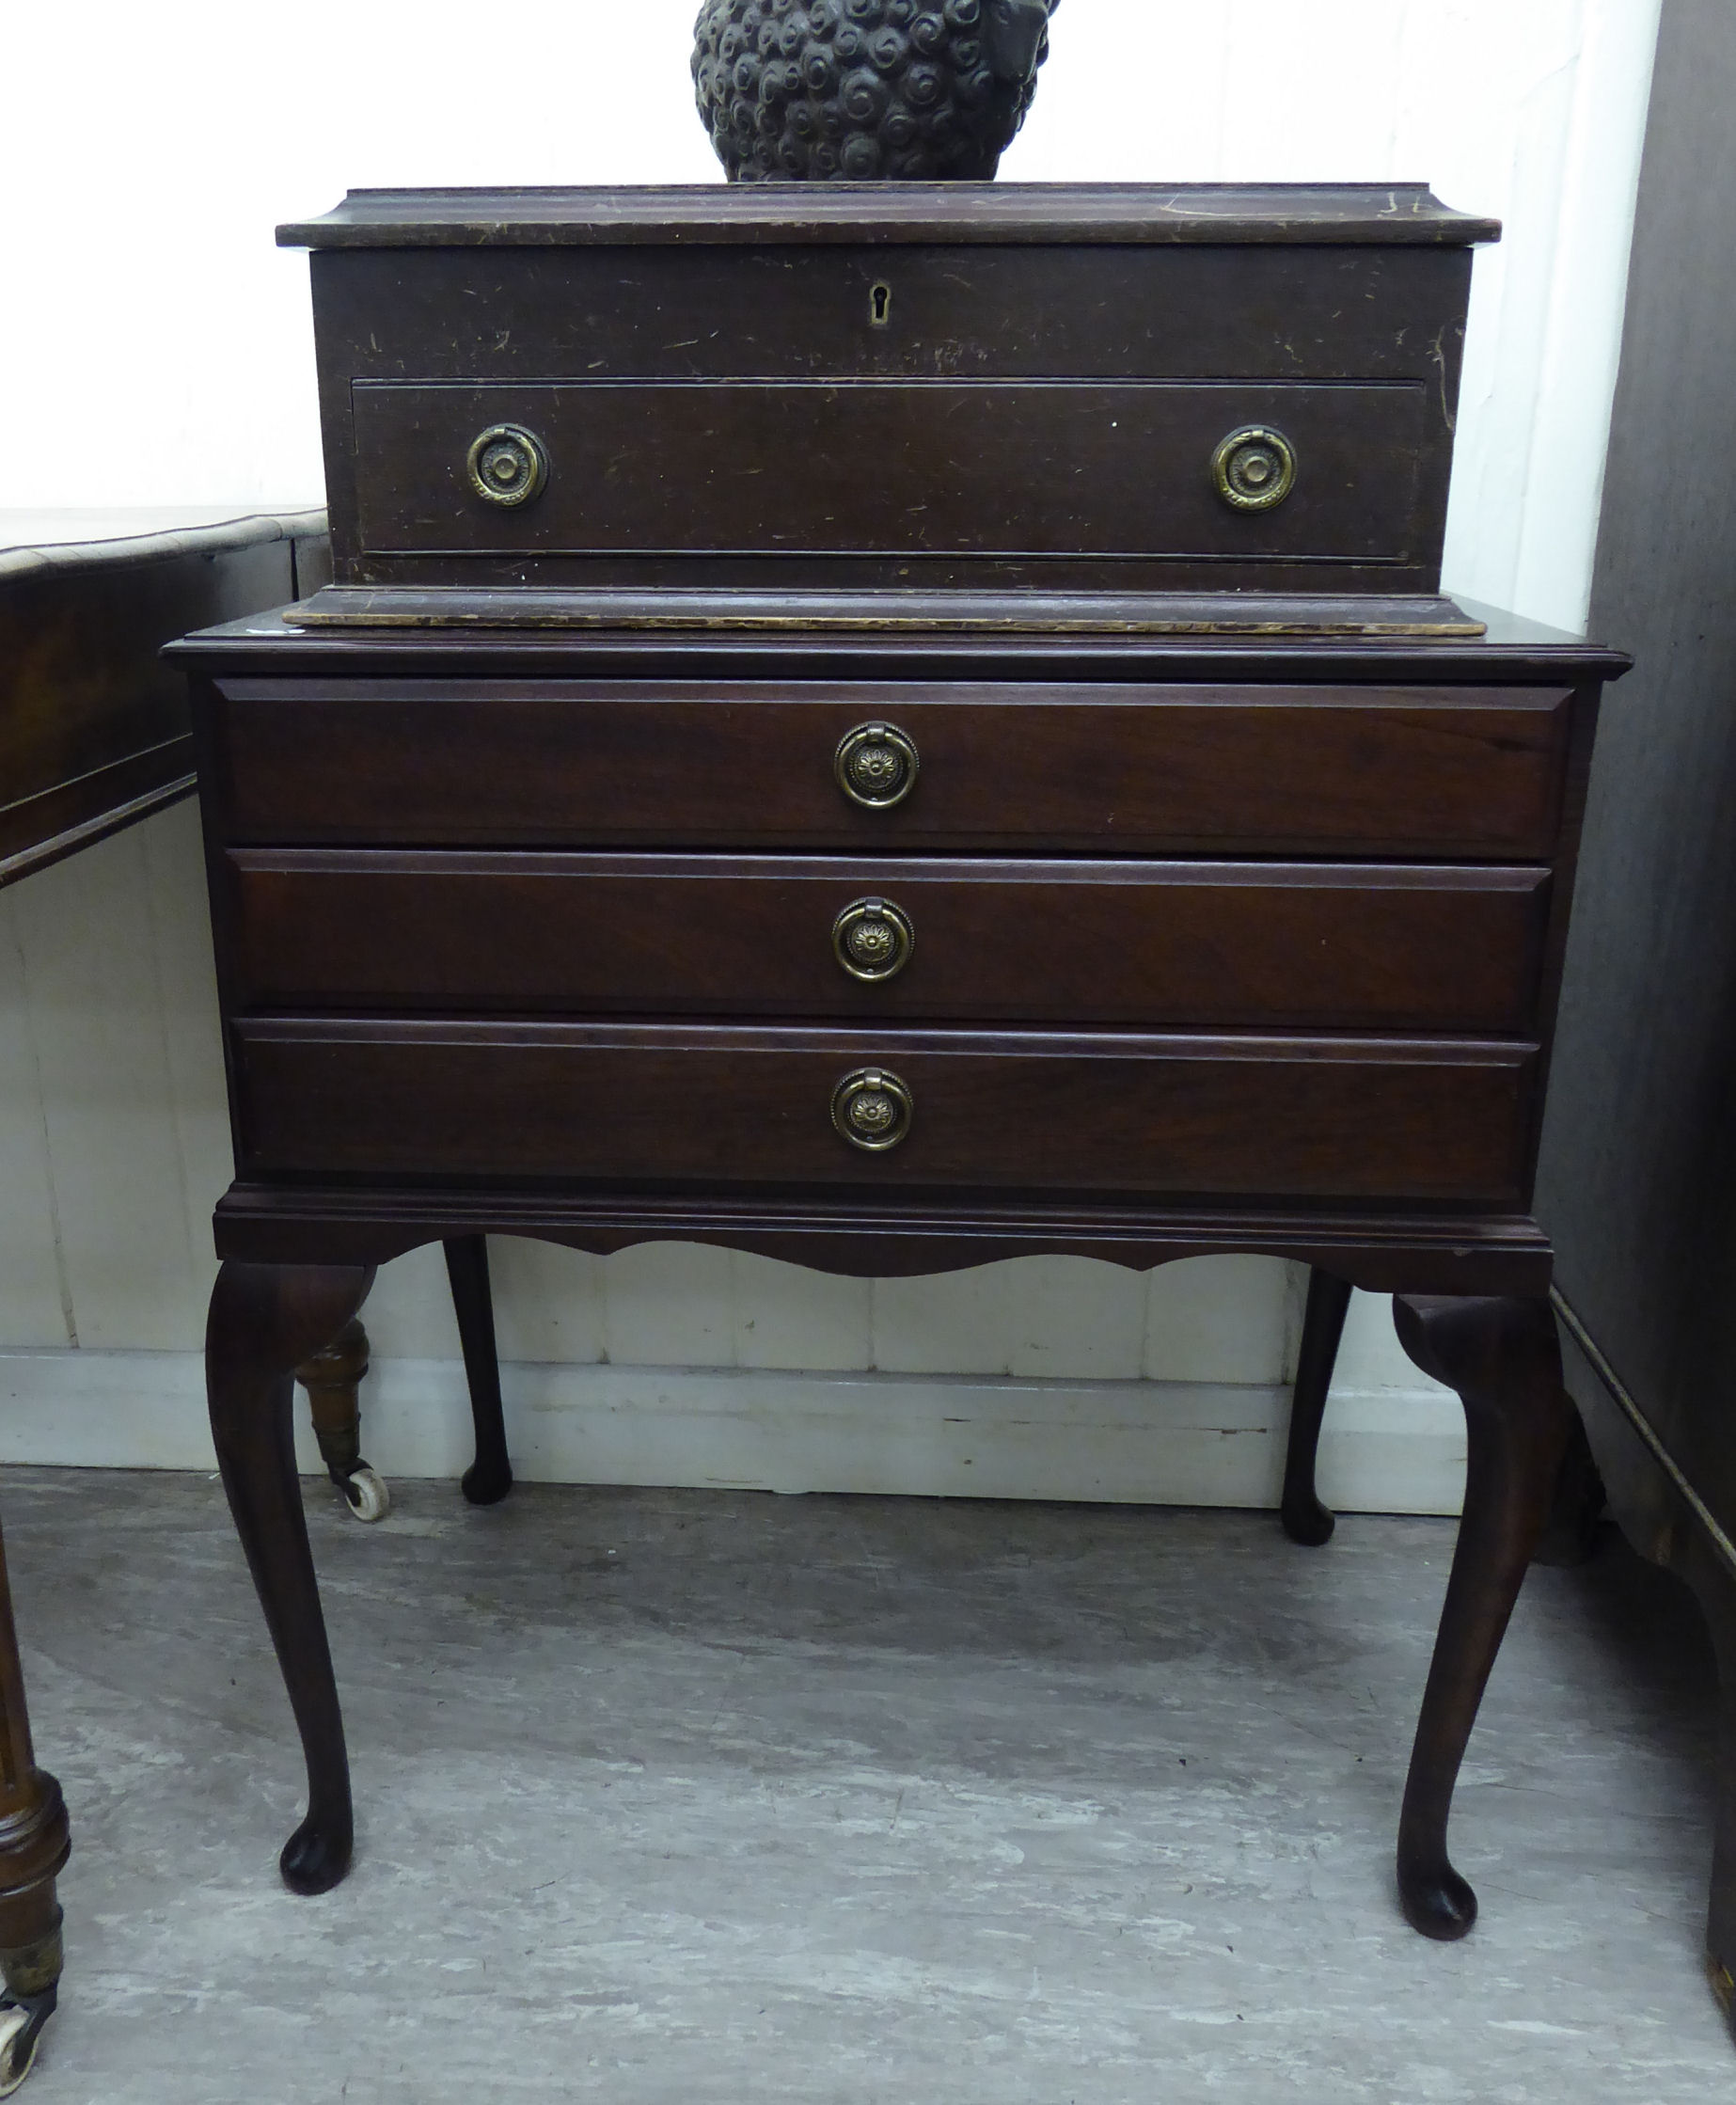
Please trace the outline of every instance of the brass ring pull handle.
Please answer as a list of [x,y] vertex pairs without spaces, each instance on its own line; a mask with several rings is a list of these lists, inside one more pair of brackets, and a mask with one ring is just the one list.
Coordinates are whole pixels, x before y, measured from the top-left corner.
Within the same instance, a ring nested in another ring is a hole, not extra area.
[[870,1152],[884,1152],[897,1146],[908,1133],[913,1115],[913,1100],[910,1091],[897,1077],[883,1069],[866,1067],[848,1075],[835,1086],[831,1100],[831,1118],[836,1131],[853,1146]]
[[872,983],[890,980],[902,971],[910,958],[914,944],[914,928],[909,917],[890,901],[872,897],[855,900],[837,916],[831,930],[832,950],[844,971],[856,980]]
[[871,722],[855,727],[839,742],[834,760],[834,774],[840,787],[854,803],[872,809],[891,808],[904,799],[915,785],[920,765],[916,745],[906,734],[886,723]]
[[1264,513],[1281,504],[1294,487],[1298,458],[1288,439],[1270,427],[1249,425],[1231,432],[1219,445],[1210,463],[1213,481],[1220,498],[1235,510]]
[[466,472],[471,490],[492,505],[513,509],[532,500],[544,487],[547,478],[547,457],[540,440],[525,427],[500,423],[483,430],[473,442],[466,457]]

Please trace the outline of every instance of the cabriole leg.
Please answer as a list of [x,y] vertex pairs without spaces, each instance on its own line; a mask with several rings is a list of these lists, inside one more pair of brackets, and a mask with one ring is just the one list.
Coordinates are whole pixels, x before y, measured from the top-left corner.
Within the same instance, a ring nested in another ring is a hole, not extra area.
[[30,2070],[42,2027],[55,2010],[62,1968],[61,1912],[56,1899],[55,1877],[69,1857],[68,1819],[57,1781],[35,1765],[2,1543],[0,1545],[0,1967],[5,1982],[5,2006],[0,2008],[0,2097],[17,2088]]
[[357,1519],[371,1523],[383,1519],[390,1509],[389,1492],[382,1477],[361,1457],[359,1388],[371,1366],[368,1335],[359,1320],[351,1319],[330,1343],[297,1368],[294,1377],[308,1392],[313,1429],[327,1472]]
[[308,1814],[283,1849],[280,1864],[285,1882],[301,1893],[322,1892],[339,1881],[348,1868],[353,1844],[353,1819],[342,1723],[310,1551],[292,1440],[293,1369],[334,1337],[364,1300],[373,1276],[370,1268],[263,1265],[229,1261],[222,1266],[212,1298],[207,1338],[207,1382],[213,1432],[226,1492],[258,1591],[301,1735],[308,1779]]
[[475,1461],[461,1480],[464,1496],[472,1505],[490,1505],[505,1497],[513,1481],[506,1442],[485,1236],[475,1235],[446,1239],[444,1249],[471,1401],[475,1436]]
[[1316,1268],[1311,1270],[1292,1402],[1281,1511],[1282,1526],[1293,1542],[1316,1547],[1330,1540],[1335,1526],[1334,1515],[1320,1503],[1316,1489],[1318,1452],[1322,1420],[1351,1293],[1350,1284]]
[[1572,1408],[1564,1390],[1555,1322],[1546,1302],[1510,1299],[1444,1299],[1400,1296],[1394,1303],[1399,1341],[1419,1369],[1459,1392],[1467,1420],[1468,1450],[1464,1508],[1404,1796],[1397,1852],[1398,1885],[1406,1917],[1420,1933],[1444,1940],[1463,1937],[1476,1919],[1476,1894],[1447,1859],[1446,1835],[1454,1787],[1482,1695],[1528,1563],[1542,1535],[1570,1432]]

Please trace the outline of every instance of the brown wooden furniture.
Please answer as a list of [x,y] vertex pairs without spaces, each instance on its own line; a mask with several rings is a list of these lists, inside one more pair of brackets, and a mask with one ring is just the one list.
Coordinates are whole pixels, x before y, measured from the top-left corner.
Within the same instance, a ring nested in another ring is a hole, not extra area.
[[[195,785],[184,680],[159,660],[160,646],[190,625],[225,619],[321,580],[324,514],[232,517],[199,510],[0,511],[0,885],[15,881],[189,795]],[[55,1881],[70,1851],[66,1809],[55,1779],[36,1766],[3,1553],[0,1549],[0,1961],[7,1999],[0,2015],[0,2094],[13,2089],[28,2071],[42,2027],[55,2008],[63,1960]]]
[[1736,1351],[1731,1247],[1736,1236],[1736,1163],[1732,1159],[1732,961],[1736,959],[1736,831],[1730,815],[1736,760],[1736,493],[1722,464],[1736,418],[1725,289],[1736,261],[1736,147],[1727,117],[1736,83],[1736,13],[1665,0],[1635,217],[1626,322],[1592,591],[1593,614],[1638,641],[1637,706],[1617,711],[1591,781],[1580,917],[1567,961],[1557,1075],[1539,1163],[1539,1211],[1561,1247],[1557,1290],[1569,1385],[1586,1421],[1614,1514],[1635,1547],[1688,1581],[1707,1619],[1721,1684],[1721,1736],[1706,1952],[1713,1989],[1736,2021]]
[[[476,1238],[492,1230],[605,1251],[671,1234],[862,1274],[921,1273],[1025,1252],[1081,1252],[1140,1267],[1208,1251],[1273,1252],[1397,1296],[1406,1348],[1463,1396],[1473,1444],[1466,1510],[1400,1826],[1399,1887],[1409,1919],[1431,1937],[1463,1935],[1476,1902],[1444,1853],[1452,1780],[1547,1500],[1568,1423],[1530,1182],[1594,716],[1618,656],[1442,600],[1437,566],[1470,242],[1491,233],[1414,192],[1030,192],[902,186],[844,191],[370,196],[292,238],[313,242],[336,578],[308,604],[188,640],[239,1175],[221,1205],[208,1362],[217,1452],[301,1729],[311,1797],[282,1870],[305,1892],[342,1877],[353,1837],[343,1737],[289,1440],[290,1371],[354,1316],[379,1261],[434,1239],[448,1245],[473,1380],[494,1365]],[[504,1488],[505,1448],[483,1385],[484,1474]]]
[[[0,884],[27,875],[193,794],[195,778],[185,679],[160,657],[164,645],[187,630],[316,591],[330,579],[330,560],[324,512],[231,515],[204,507],[128,507],[0,513]],[[355,1387],[366,1369],[366,1338],[346,1353],[321,1353],[299,1373],[308,1395],[314,1428],[330,1477],[360,1517],[378,1518],[387,1508],[386,1489],[361,1457]]]
[[318,587],[329,573],[323,512],[247,516],[196,507],[0,510],[0,883],[15,880],[192,794],[195,773],[184,678],[160,658],[161,646],[191,627],[229,619]]

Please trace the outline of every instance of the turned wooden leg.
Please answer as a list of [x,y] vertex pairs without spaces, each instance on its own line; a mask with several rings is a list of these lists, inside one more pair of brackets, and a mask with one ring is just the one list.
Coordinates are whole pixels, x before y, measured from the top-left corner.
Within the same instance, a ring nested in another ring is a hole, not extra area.
[[353,1846],[353,1820],[343,1729],[309,1545],[292,1441],[292,1371],[336,1335],[362,1304],[374,1275],[370,1268],[263,1265],[228,1261],[221,1268],[211,1303],[207,1338],[207,1383],[213,1433],[226,1491],[260,1600],[302,1740],[308,1780],[308,1813],[283,1850],[279,1864],[286,1883],[301,1893],[320,1892],[338,1883],[347,1870]]
[[1350,1284],[1314,1267],[1310,1276],[1292,1403],[1281,1511],[1282,1525],[1292,1541],[1310,1546],[1324,1544],[1335,1527],[1334,1515],[1319,1502],[1316,1489],[1318,1451],[1322,1420],[1351,1293]]
[[295,1378],[308,1392],[313,1429],[328,1474],[357,1518],[370,1522],[382,1520],[389,1510],[389,1494],[380,1475],[361,1457],[359,1387],[371,1366],[368,1335],[359,1320],[352,1318],[331,1342],[296,1368]]
[[1463,1936],[1476,1921],[1476,1897],[1447,1859],[1446,1835],[1455,1782],[1484,1690],[1525,1571],[1547,1522],[1573,1412],[1562,1385],[1560,1355],[1553,1314],[1543,1300],[1399,1298],[1393,1305],[1399,1341],[1420,1369],[1459,1392],[1467,1420],[1468,1456],[1462,1517],[1407,1781],[1398,1839],[1397,1874],[1404,1912],[1413,1927],[1428,1937],[1450,1940]]
[[66,1811],[57,1781],[35,1764],[2,1542],[0,1545],[0,1962],[8,2009],[0,2012],[0,2096],[16,2087],[29,2070],[41,2030],[55,2006],[62,1967],[61,1911],[56,1899],[55,1877],[69,1858],[70,1843]]
[[489,1505],[505,1497],[513,1480],[506,1441],[485,1237],[475,1235],[446,1239],[444,1250],[467,1378],[475,1432],[475,1461],[461,1480],[464,1496],[471,1504]]

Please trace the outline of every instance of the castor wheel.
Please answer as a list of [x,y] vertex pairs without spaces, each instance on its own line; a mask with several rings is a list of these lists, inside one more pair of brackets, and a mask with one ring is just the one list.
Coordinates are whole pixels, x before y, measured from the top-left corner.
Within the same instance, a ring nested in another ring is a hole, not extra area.
[[33,2066],[41,2032],[56,2004],[56,1990],[52,1987],[40,1994],[0,2006],[0,2098],[10,2095],[22,2085]]
[[334,1473],[334,1480],[342,1493],[353,1516],[363,1523],[373,1523],[383,1520],[390,1511],[391,1502],[389,1490],[386,1482],[374,1469],[364,1462],[360,1462],[340,1478]]
[[296,1377],[308,1390],[317,1443],[331,1480],[342,1493],[355,1518],[369,1524],[384,1519],[390,1510],[390,1494],[384,1480],[360,1454],[359,1386],[369,1369],[369,1344],[360,1321],[351,1318],[329,1345],[296,1369]]

